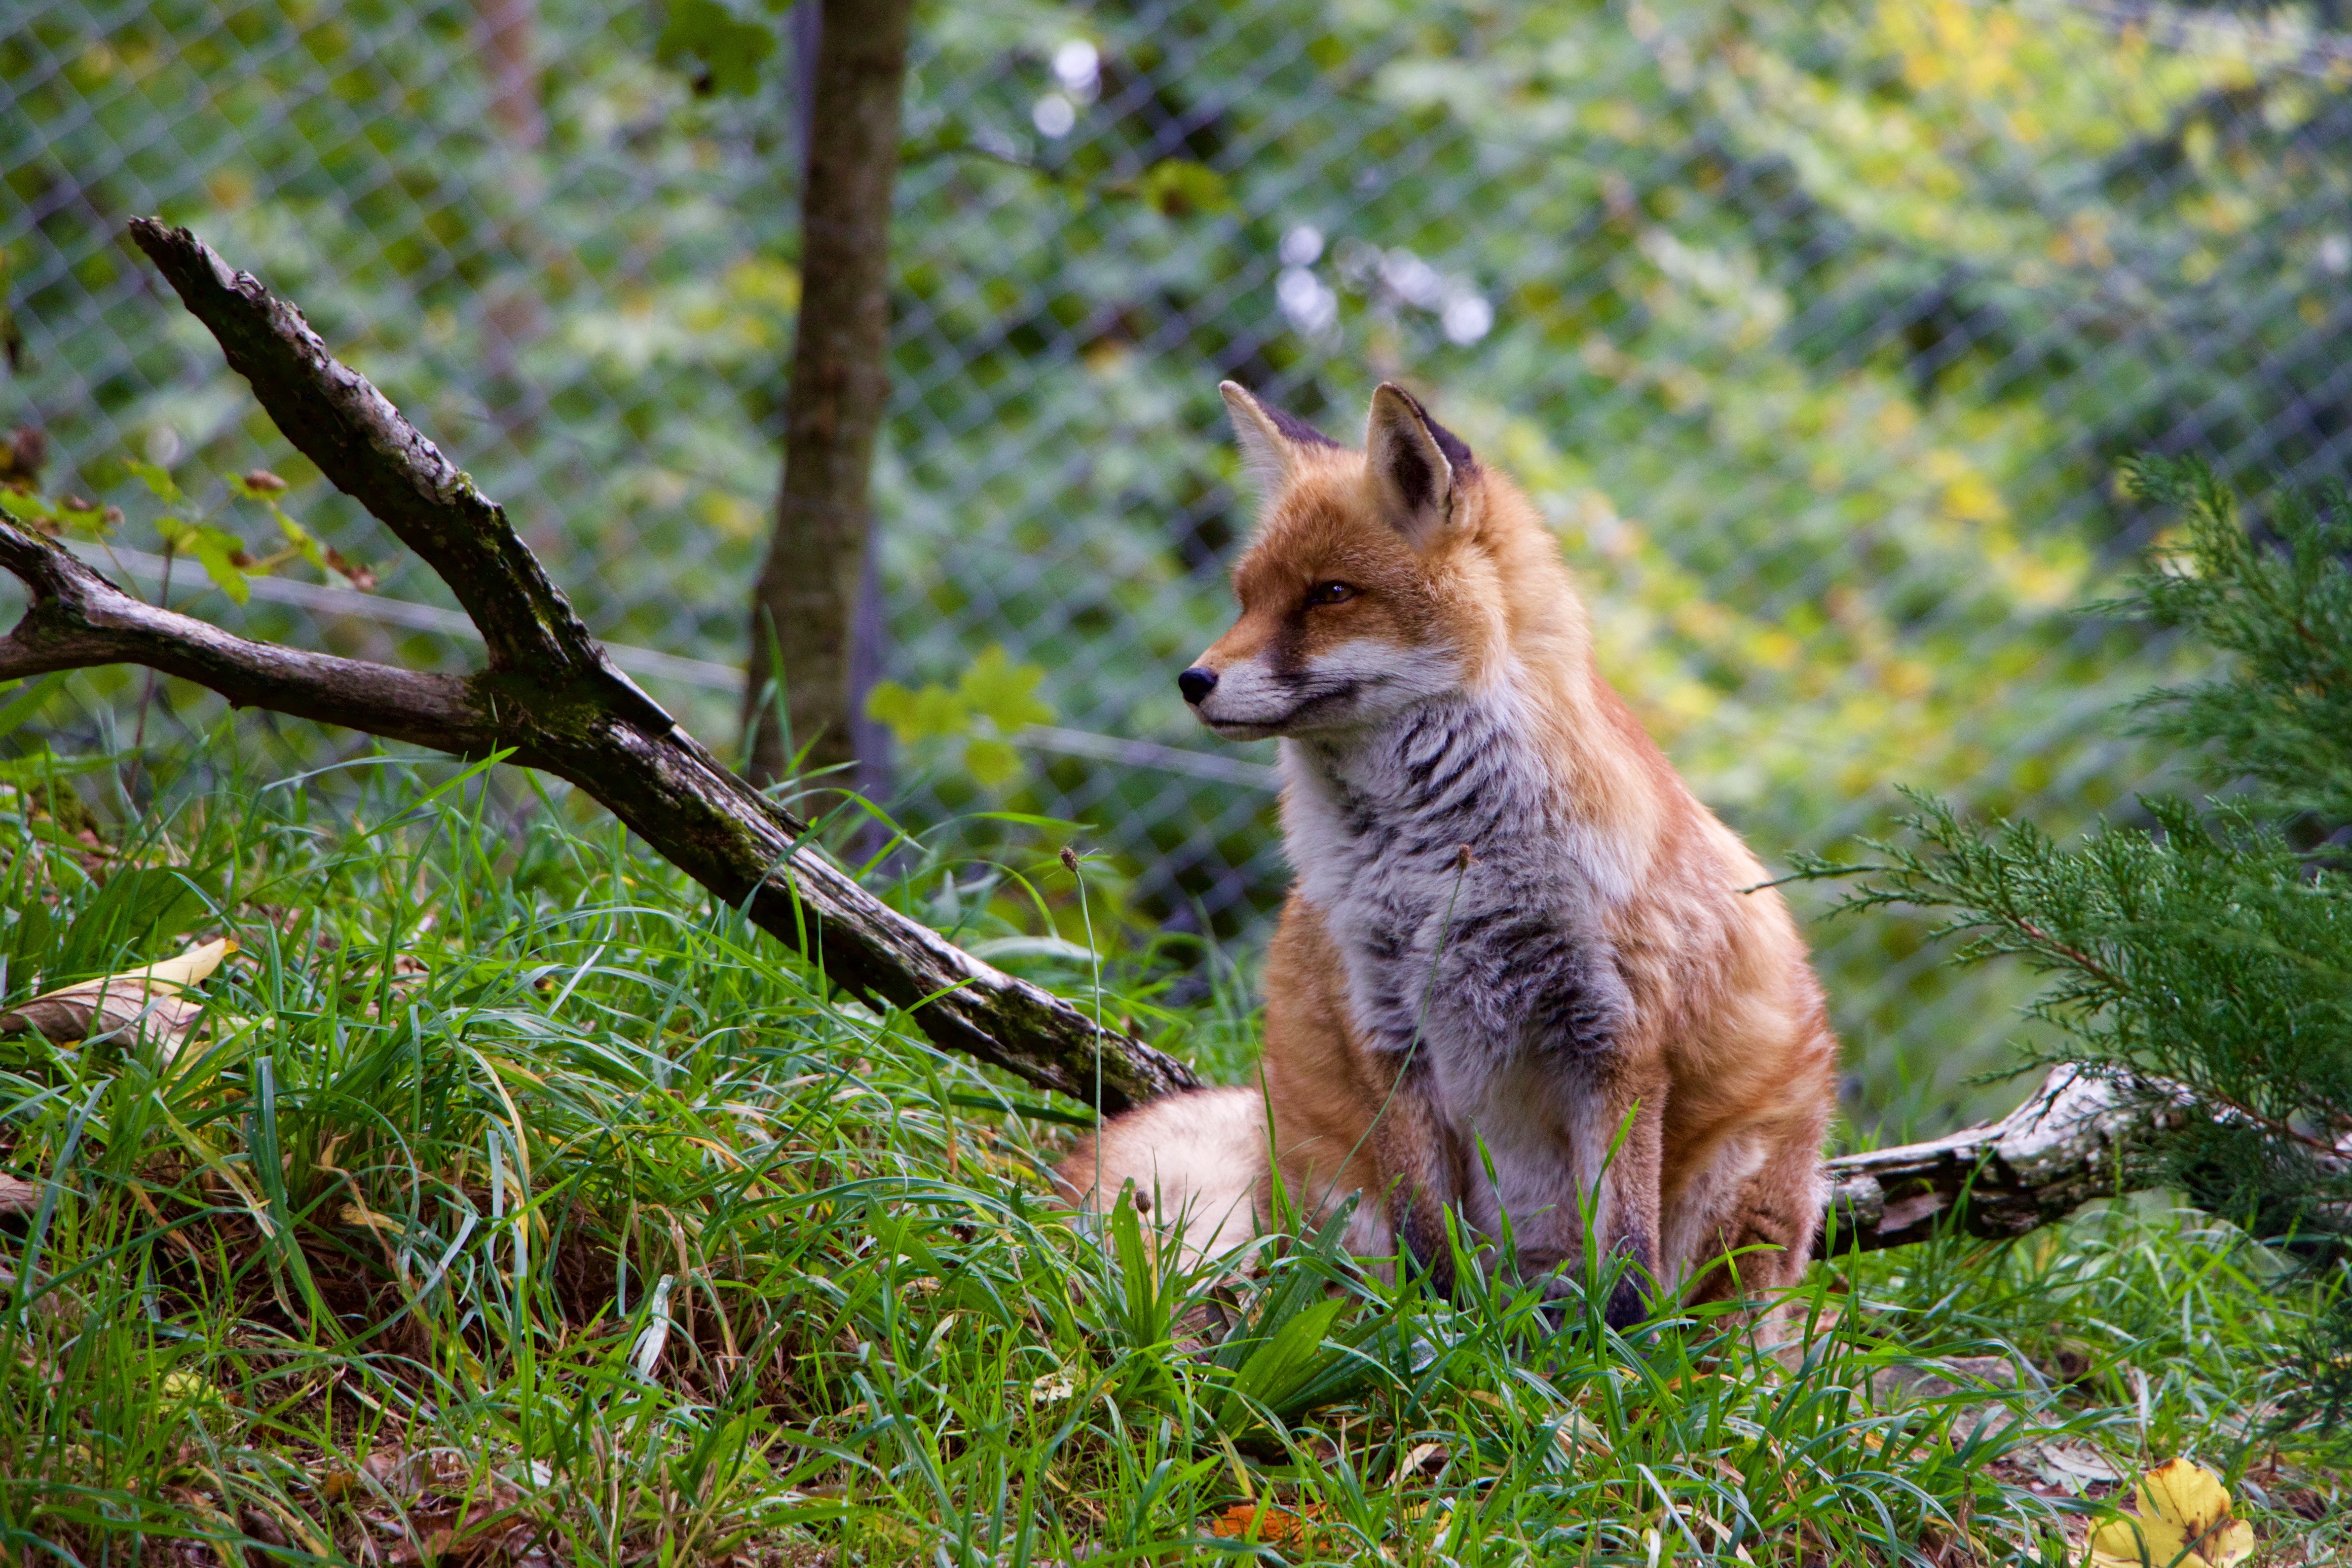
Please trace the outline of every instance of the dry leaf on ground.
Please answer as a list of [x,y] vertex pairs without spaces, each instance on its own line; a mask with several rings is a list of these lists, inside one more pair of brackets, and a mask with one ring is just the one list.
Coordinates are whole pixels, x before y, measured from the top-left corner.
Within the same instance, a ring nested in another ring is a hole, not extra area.
[[42,1190],[40,1184],[0,1173],[0,1215],[32,1213],[37,1208]]
[[1612,1455],[1612,1446],[1604,1429],[1579,1410],[1569,1409],[1561,1417],[1553,1433],[1553,1440],[1561,1452],[1572,1459],[1581,1455],[1605,1458]]
[[562,1559],[559,1542],[528,1514],[524,1500],[512,1483],[483,1472],[475,1458],[454,1449],[435,1448],[414,1451],[383,1450],[371,1455],[356,1471],[331,1471],[320,1488],[321,1496],[352,1508],[369,1529],[375,1560],[395,1568],[425,1563],[551,1567]]
[[2072,1494],[2079,1494],[2102,1484],[2122,1480],[2124,1472],[2089,1444],[2069,1439],[2053,1439],[2021,1447],[2008,1457],[2017,1465],[2050,1487]]
[[2251,1555],[2256,1543],[2251,1524],[2231,1517],[2231,1498],[2217,1475],[2189,1459],[2178,1458],[2143,1473],[2137,1487],[2138,1514],[2120,1516],[2100,1526],[2090,1537],[2091,1562],[2099,1568],[2139,1568],[2142,1563],[2179,1564],[2180,1568],[2228,1568]]
[[1435,1476],[1444,1468],[1448,1459],[1448,1450],[1444,1445],[1433,1442],[1425,1442],[1414,1446],[1405,1456],[1399,1468],[1399,1477],[1415,1474]]
[[1305,1545],[1321,1509],[1312,1502],[1296,1510],[1267,1502],[1233,1504],[1212,1525],[1212,1535],[1220,1538],[1250,1538],[1254,1530],[1256,1542],[1277,1546]]
[[37,996],[0,1017],[0,1034],[36,1029],[52,1042],[68,1043],[133,1028],[173,1049],[183,1041],[203,1010],[203,998],[184,994],[209,976],[237,946],[232,938],[221,938],[191,948],[173,958],[147,967],[77,983]]

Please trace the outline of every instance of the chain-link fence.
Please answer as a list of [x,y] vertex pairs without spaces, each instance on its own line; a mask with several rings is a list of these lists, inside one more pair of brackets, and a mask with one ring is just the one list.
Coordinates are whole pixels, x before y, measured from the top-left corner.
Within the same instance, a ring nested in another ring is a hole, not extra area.
[[[1448,5],[1391,0],[1227,0],[1209,4],[937,5],[919,14],[897,228],[895,412],[877,478],[888,674],[905,690],[890,776],[897,807],[920,824],[999,809],[1076,818],[1129,868],[1143,909],[1246,942],[1282,889],[1267,752],[1197,735],[1170,679],[1227,616],[1222,574],[1248,520],[1213,387],[1232,376],[1344,437],[1381,376],[1405,378],[1550,516],[1594,603],[1605,666],[1704,795],[1773,858],[1884,824],[1898,781],[2063,826],[2129,805],[2149,765],[2105,715],[2158,660],[2134,631],[2073,615],[2147,530],[2112,483],[2115,458],[2140,447],[2207,451],[2244,485],[2339,472],[2352,416],[2346,280],[2352,268],[2352,45],[2296,10],[1948,0]],[[706,737],[732,733],[746,593],[764,539],[796,285],[793,29],[759,4],[693,0],[730,45],[664,62],[664,7],[614,0],[19,2],[0,26],[9,421],[48,432],[47,490],[115,500],[127,456],[163,465],[256,540],[268,521],[203,476],[282,466],[289,510],[359,563],[388,556],[383,534],[289,455],[122,238],[129,216],[163,212],[268,279],[504,501],[598,631]],[[1921,929],[1893,916],[1815,929],[1845,1029],[1881,1100],[1903,1076],[1942,1082],[2012,1027],[2013,980],[1933,978]],[[465,658],[447,595],[415,565],[385,558],[375,594],[273,578],[241,610],[214,593],[201,612],[268,634],[418,662]],[[117,564],[158,588],[152,513],[128,502]]]

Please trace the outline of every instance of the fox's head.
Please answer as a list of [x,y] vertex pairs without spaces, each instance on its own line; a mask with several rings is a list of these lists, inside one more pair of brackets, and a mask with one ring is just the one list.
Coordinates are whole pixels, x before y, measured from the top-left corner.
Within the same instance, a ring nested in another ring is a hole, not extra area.
[[1523,499],[1401,387],[1384,383],[1373,395],[1363,450],[1346,448],[1229,382],[1221,386],[1248,468],[1265,497],[1259,530],[1233,574],[1242,613],[1234,626],[1179,677],[1180,690],[1201,720],[1223,737],[1240,739],[1341,733],[1375,726],[1421,701],[1478,685],[1507,655],[1514,633],[1513,600],[1530,589],[1559,605],[1572,624],[1559,628],[1580,637],[1581,625],[1552,542]]

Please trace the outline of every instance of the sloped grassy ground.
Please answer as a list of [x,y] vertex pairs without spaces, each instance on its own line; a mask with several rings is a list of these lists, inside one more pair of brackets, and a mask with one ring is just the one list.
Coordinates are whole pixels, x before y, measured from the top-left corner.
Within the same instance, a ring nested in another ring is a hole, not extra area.
[[[1056,1215],[1040,1172],[1083,1115],[932,1051],[912,1031],[826,994],[813,970],[563,802],[381,761],[293,787],[234,786],[111,827],[86,816],[57,766],[28,762],[0,805],[6,998],[154,958],[201,934],[233,933],[243,949],[209,984],[209,1026],[173,1057],[153,1042],[0,1040],[0,1171],[37,1184],[37,1203],[0,1218],[0,1545],[11,1562],[762,1563],[1966,1563],[2073,1562],[2118,1471],[2188,1453],[2222,1472],[2263,1540],[2257,1564],[2337,1562],[2352,1552],[2344,1442],[2266,1431],[2280,1342],[2305,1302],[2269,1283],[2276,1261],[2222,1226],[2142,1200],[2005,1248],[1948,1242],[1815,1271],[1805,1303],[1811,1346],[1786,1367],[1708,1321],[1670,1321],[1621,1338],[1577,1320],[1558,1332],[1503,1292],[1455,1307],[1369,1279],[1308,1244],[1232,1277],[1184,1273],[1129,1221],[1097,1242]],[[1076,908],[1048,846],[989,894],[987,867],[928,867],[900,890],[1011,961],[1092,999],[1091,968],[1039,934]],[[1111,967],[1103,1002],[1230,1076],[1246,1060],[1246,1004],[1230,987],[1171,1012],[1139,971]]]

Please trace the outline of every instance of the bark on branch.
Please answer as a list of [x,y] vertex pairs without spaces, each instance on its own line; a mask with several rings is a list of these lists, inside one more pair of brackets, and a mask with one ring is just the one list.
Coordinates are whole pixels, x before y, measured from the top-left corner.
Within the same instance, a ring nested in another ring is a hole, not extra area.
[[439,574],[484,637],[488,668],[463,679],[426,674],[254,642],[139,601],[45,538],[0,521],[0,563],[26,583],[33,603],[0,647],[0,679],[112,663],[140,664],[207,686],[237,705],[263,707],[468,757],[506,750],[513,762],[558,774],[590,793],[667,858],[818,963],[830,979],[875,1005],[903,1009],[936,1044],[1008,1069],[1034,1084],[1092,1101],[1099,1052],[1102,1109],[1111,1111],[1195,1083],[1187,1068],[1137,1040],[1097,1028],[1084,1013],[1039,987],[997,971],[873,898],[808,843],[808,826],[731,773],[618,670],[493,503],[362,376],[336,362],[294,306],[228,266],[189,230],[138,218],[131,235],[215,338],[287,438]]
[[2160,1113],[2117,1092],[2115,1086],[2067,1066],[2053,1069],[2032,1097],[2000,1121],[1966,1129],[1937,1140],[1841,1157],[1830,1163],[1831,1189],[1815,1255],[1834,1256],[1915,1243],[1948,1227],[1985,1238],[2008,1238],[2059,1220],[2084,1202],[2125,1191],[2129,1148],[2159,1139],[2189,1111],[2184,1104]]

